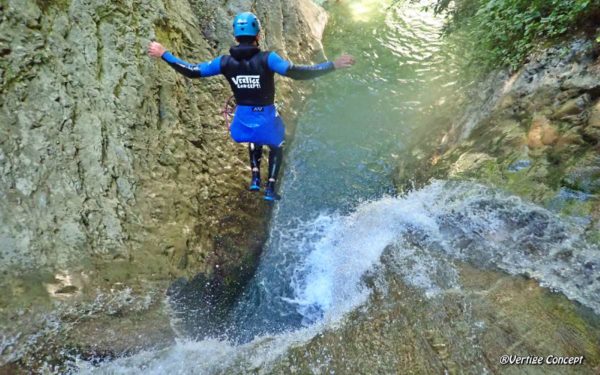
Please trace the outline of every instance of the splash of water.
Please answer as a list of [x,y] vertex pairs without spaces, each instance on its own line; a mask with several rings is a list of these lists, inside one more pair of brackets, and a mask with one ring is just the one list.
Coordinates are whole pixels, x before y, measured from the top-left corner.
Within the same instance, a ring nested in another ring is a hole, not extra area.
[[445,291],[460,288],[454,261],[469,262],[476,267],[500,269],[512,274],[524,274],[600,313],[600,281],[595,278],[600,261],[600,248],[584,241],[577,226],[535,205],[481,185],[463,182],[436,181],[426,187],[402,197],[387,197],[361,204],[353,213],[323,215],[289,229],[288,244],[298,250],[299,265],[288,283],[293,295],[286,300],[304,319],[304,328],[262,335],[243,345],[235,345],[229,341],[207,340],[196,342],[182,341],[167,350],[143,352],[130,358],[121,359],[95,370],[83,362],[78,364],[83,373],[222,373],[265,369],[290,347],[300,345],[326,329],[331,329],[343,321],[344,315],[366,302],[371,290],[364,281],[364,276],[378,268],[383,251],[389,251],[394,264],[390,266],[406,283],[422,290],[425,297],[434,298]]
[[[394,260],[405,267],[397,267],[409,284],[423,289],[430,296],[457,284],[454,271],[448,271],[452,260],[467,261],[478,267],[500,269],[512,274],[523,274],[539,280],[542,285],[560,292],[600,313],[600,281],[594,276],[600,264],[600,247],[584,242],[581,229],[575,222],[569,222],[544,209],[520,199],[478,184],[436,181],[425,188],[401,198],[389,197],[363,204],[352,214],[345,216],[336,215],[322,216],[305,226],[307,231],[324,227],[328,229],[309,246],[295,246],[308,253],[293,276],[292,282],[296,297],[292,301],[308,322],[313,322],[334,308],[339,312],[348,311],[365,300],[366,292],[360,281],[362,276],[377,264],[383,251],[393,245]],[[444,267],[448,275],[443,282],[436,278]]]

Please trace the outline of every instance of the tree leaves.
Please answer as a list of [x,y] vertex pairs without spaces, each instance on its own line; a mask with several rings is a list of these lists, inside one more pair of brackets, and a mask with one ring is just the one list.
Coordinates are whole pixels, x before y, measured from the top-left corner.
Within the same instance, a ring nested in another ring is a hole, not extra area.
[[[454,5],[446,0],[438,0],[435,6],[436,12],[446,12],[449,19],[448,29],[450,32],[458,30],[466,31],[476,42],[475,49],[471,51],[469,66],[482,66],[482,73],[499,67],[499,62],[504,66],[518,67],[532,50],[538,45],[545,40],[561,37],[571,30],[585,14],[600,9],[600,0],[455,0]],[[600,36],[596,39],[600,42]]]

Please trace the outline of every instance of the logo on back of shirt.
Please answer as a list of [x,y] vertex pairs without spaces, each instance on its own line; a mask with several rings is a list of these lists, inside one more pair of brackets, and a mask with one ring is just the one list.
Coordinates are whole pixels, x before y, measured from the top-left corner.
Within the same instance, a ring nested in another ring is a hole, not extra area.
[[235,84],[238,89],[261,89],[260,82],[260,75],[239,75],[232,78],[233,83]]

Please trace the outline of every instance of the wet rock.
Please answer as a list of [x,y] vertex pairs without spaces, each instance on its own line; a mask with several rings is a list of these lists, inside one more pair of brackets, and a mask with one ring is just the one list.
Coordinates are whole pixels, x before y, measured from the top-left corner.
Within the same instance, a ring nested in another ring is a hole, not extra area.
[[102,316],[95,319],[84,320],[79,324],[72,328],[64,339],[66,345],[66,351],[70,351],[72,356],[79,356],[92,362],[106,360],[132,354],[144,349],[153,349],[165,347],[173,343],[175,339],[175,335],[170,325],[168,315],[160,309],[160,304],[142,313],[132,313],[120,316]]
[[[402,176],[411,176],[417,169],[420,181],[427,181],[431,178],[459,177],[482,181],[569,215],[577,216],[586,227],[595,228],[600,224],[600,215],[593,215],[600,177],[597,173],[597,165],[590,161],[590,155],[597,155],[600,138],[600,103],[597,99],[600,93],[600,70],[597,65],[596,44],[591,39],[579,38],[553,46],[534,55],[514,75],[507,72],[493,72],[476,86],[471,101],[443,133],[432,135],[433,139],[445,135],[444,148],[432,147],[420,160],[435,160],[435,163],[426,164],[412,160],[403,160]],[[490,160],[479,163],[471,156],[485,153]],[[405,185],[397,178],[399,189]]]
[[448,174],[453,177],[458,175],[466,171],[472,170],[478,168],[482,164],[487,161],[494,160],[489,155],[482,153],[463,153],[458,159],[452,166]]
[[549,120],[544,116],[540,116],[538,115],[533,118],[530,129],[527,136],[527,143],[529,148],[534,149],[549,145],[555,143],[558,138],[558,134],[555,128],[551,124]]
[[525,159],[520,159],[511,164],[507,169],[511,172],[517,172],[530,167],[531,165],[531,160]]
[[558,119],[564,119],[581,114],[585,110],[588,105],[590,101],[590,94],[585,94],[577,98],[572,99],[563,104],[554,114],[554,117]]
[[600,101],[599,101],[595,103],[595,104],[591,109],[588,121],[588,126],[598,128],[600,128]]
[[74,293],[78,291],[78,289],[76,286],[72,285],[68,285],[59,289],[54,292],[56,294],[70,294]]
[[[395,272],[388,272],[384,281],[385,291],[375,290],[365,307],[351,313],[343,323],[291,348],[276,360],[268,372],[276,374],[297,374],[314,373],[316,368],[323,373],[363,373],[365,368],[371,373],[410,373],[414,374],[435,373],[503,373],[508,368],[500,364],[500,357],[513,349],[527,354],[553,352],[563,355],[585,355],[585,360],[581,366],[566,366],[557,372],[568,374],[595,374],[600,362],[600,350],[597,344],[598,320],[561,295],[540,287],[536,281],[522,277],[510,277],[498,272],[484,271],[463,263],[460,267],[460,288],[448,289],[441,295],[431,298],[424,298],[422,292],[410,287]],[[541,373],[552,373],[557,371],[555,366],[542,364],[536,367]],[[523,371],[521,366],[515,374]],[[386,298],[377,298],[382,293]]]
[[569,170],[563,179],[563,183],[567,186],[575,190],[577,190],[587,194],[595,194],[600,192],[600,165],[598,166],[586,166],[576,167]]
[[591,108],[589,115],[587,125],[583,131],[586,137],[595,143],[598,143],[600,140],[600,100]]

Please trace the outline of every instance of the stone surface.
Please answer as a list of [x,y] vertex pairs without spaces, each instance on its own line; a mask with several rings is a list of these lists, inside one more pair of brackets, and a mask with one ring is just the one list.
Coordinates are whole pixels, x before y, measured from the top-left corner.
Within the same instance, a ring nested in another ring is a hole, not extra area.
[[569,100],[561,106],[558,109],[554,114],[555,118],[563,119],[567,118],[571,116],[575,116],[582,113],[588,105],[590,98],[589,94],[585,94],[581,96],[570,100]]
[[[460,281],[464,288],[455,288],[433,298],[423,298],[422,293],[407,286],[402,278],[387,271],[385,288],[374,292],[366,306],[349,314],[342,324],[318,334],[307,343],[293,347],[263,372],[272,374],[343,373],[363,373],[365,369],[374,374],[424,374],[428,373],[467,374],[495,373],[520,374],[526,372],[534,374],[596,374],[600,364],[600,350],[597,344],[598,322],[582,313],[563,296],[540,287],[534,280],[507,276],[498,272],[479,270],[464,264],[460,270]],[[501,355],[510,355],[513,351],[524,354],[585,356],[584,364],[577,366],[501,366],[500,361]]]
[[585,137],[596,143],[600,142],[600,101],[597,101],[596,103],[590,111],[587,125],[583,131]]
[[600,101],[597,101],[593,107],[590,112],[588,123],[588,126],[596,128],[600,128]]
[[556,130],[552,126],[547,118],[543,116],[534,116],[528,135],[528,147],[533,149],[534,148],[538,148],[555,143],[558,137]]
[[597,54],[597,42],[585,39],[577,39],[545,49],[530,57],[529,62],[513,75],[501,71],[492,73],[475,87],[468,103],[441,133],[434,136],[441,140],[441,147],[428,140],[433,147],[429,151],[431,156],[413,157],[410,150],[397,169],[395,180],[400,191],[420,186],[432,178],[467,178],[481,181],[509,191],[560,212],[578,217],[587,229],[590,238],[597,238],[598,216],[594,214],[599,202],[600,176],[597,163],[600,137],[600,66]]

